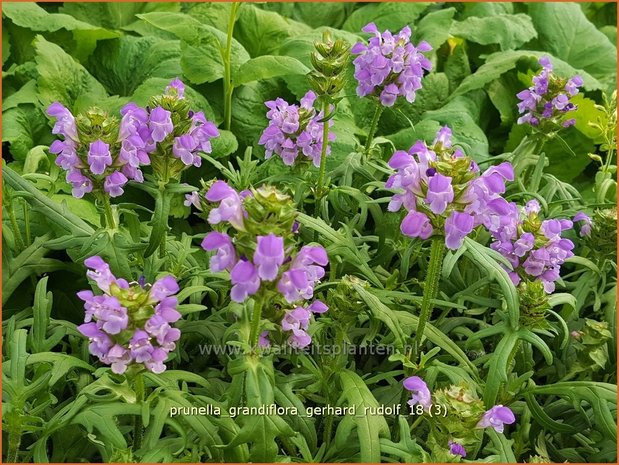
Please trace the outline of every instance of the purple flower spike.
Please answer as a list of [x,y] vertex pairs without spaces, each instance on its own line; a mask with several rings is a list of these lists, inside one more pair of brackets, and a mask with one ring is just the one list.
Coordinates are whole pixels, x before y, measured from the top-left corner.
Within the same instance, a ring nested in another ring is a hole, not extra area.
[[278,274],[279,268],[283,263],[284,259],[284,239],[271,233],[268,236],[257,236],[257,245],[254,257],[254,262],[257,266],[258,270],[258,274],[261,279],[267,281],[271,281],[275,280]]
[[448,444],[450,448],[450,453],[454,455],[458,455],[462,457],[466,457],[466,451],[463,445],[460,444],[456,442],[449,440]]
[[123,194],[124,190],[122,188],[128,181],[127,177],[119,171],[115,171],[110,175],[106,177],[104,184],[104,190],[112,197],[117,197]]
[[185,87],[183,83],[179,78],[175,78],[175,79],[171,81],[169,85],[165,88],[165,94],[169,95],[173,95],[171,94],[175,92],[179,99],[180,98],[184,98]]
[[462,244],[463,240],[468,234],[472,232],[474,225],[474,217],[468,214],[454,211],[445,221],[445,231],[446,245],[449,249],[454,250],[458,249]]
[[482,428],[491,427],[499,433],[502,433],[504,429],[504,424],[511,424],[515,422],[515,417],[511,409],[502,405],[496,405],[484,413],[481,419],[477,425],[477,427]]
[[432,406],[431,394],[425,382],[419,376],[414,376],[404,379],[403,384],[404,388],[412,393],[412,397],[407,403],[412,406],[418,404],[422,405],[424,409],[428,409]]
[[227,234],[215,231],[211,231],[204,239],[201,244],[202,248],[208,251],[212,251],[217,250],[217,253],[210,258],[210,267],[211,271],[216,272],[232,269],[236,262],[236,252],[231,240]]
[[107,166],[112,165],[112,157],[109,149],[109,145],[100,140],[98,140],[90,144],[88,155],[88,161],[92,173],[98,175],[103,174]]
[[250,261],[241,259],[233,268],[230,275],[233,286],[231,290],[231,299],[236,302],[242,303],[250,296],[256,293],[260,286],[260,279],[257,271],[253,264]]
[[150,112],[150,116],[148,126],[152,133],[152,139],[156,142],[161,142],[173,131],[174,127],[171,118],[171,112],[164,109],[160,106],[158,106]]

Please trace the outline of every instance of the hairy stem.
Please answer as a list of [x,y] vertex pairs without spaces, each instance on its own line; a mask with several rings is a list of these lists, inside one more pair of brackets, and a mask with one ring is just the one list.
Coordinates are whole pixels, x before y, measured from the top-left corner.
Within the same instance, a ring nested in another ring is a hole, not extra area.
[[371,145],[381,116],[383,111],[384,111],[384,107],[379,103],[378,103],[369,129],[367,138],[364,152],[367,157],[370,151]]
[[232,96],[234,88],[232,83],[231,66],[231,53],[234,27],[236,20],[236,16],[240,3],[235,1],[232,5],[227,30],[227,41],[223,59],[224,65],[224,122],[226,130],[230,130],[231,124],[231,116]]
[[263,301],[261,297],[257,297],[254,301],[254,304],[252,312],[252,319],[250,333],[250,345],[251,349],[255,349],[258,344],[260,332],[260,327],[262,312]]
[[[329,128],[329,122],[325,121],[323,124],[322,147],[321,153],[319,173],[316,192],[317,194],[317,198],[320,198],[322,195],[324,180],[326,171],[326,160],[328,144]],[[322,110],[323,118],[326,117],[328,109],[328,103],[324,101],[322,106]]]
[[10,430],[8,440],[8,449],[6,459],[7,463],[17,463],[19,455],[19,449],[21,442],[21,430],[16,431]]
[[[143,431],[142,417],[141,412],[134,417],[133,451],[136,451],[140,449],[142,445]],[[136,395],[136,404],[141,405],[144,399],[145,388],[143,374],[139,371],[134,378],[134,388]]]
[[444,238],[440,236],[435,236],[432,240],[429,263],[426,277],[421,309],[416,333],[414,342],[415,358],[419,357],[420,349],[425,329],[426,323],[430,316],[433,309],[433,301],[436,297],[438,293],[440,275],[442,267],[445,248]]
[[104,209],[104,213],[106,225],[106,228],[112,230],[116,229],[116,224],[114,218],[113,212],[111,206],[110,197],[104,194],[101,196]]

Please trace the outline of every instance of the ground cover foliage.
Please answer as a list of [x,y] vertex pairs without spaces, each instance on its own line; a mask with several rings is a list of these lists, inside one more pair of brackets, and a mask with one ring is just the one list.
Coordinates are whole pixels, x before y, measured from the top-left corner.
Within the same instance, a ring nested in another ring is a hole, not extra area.
[[[3,458],[13,462],[616,462],[616,3],[19,3],[3,2],[3,197],[2,224]],[[241,408],[278,407],[251,415]]]

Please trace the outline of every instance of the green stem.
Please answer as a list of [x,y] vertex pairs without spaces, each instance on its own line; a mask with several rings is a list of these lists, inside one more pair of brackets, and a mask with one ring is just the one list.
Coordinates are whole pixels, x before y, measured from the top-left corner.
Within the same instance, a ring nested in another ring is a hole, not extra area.
[[11,225],[15,238],[16,244],[18,251],[22,251],[25,247],[25,246],[21,232],[18,226],[13,206],[12,199],[11,202],[7,202],[6,205]]
[[[323,124],[322,147],[320,162],[319,175],[317,183],[317,190],[316,188],[317,198],[319,198],[322,196],[323,187],[326,170],[326,160],[328,144],[329,128],[329,122],[325,121]],[[322,106],[322,110],[323,118],[326,117],[328,110],[328,103],[325,99]]]
[[31,239],[31,232],[29,220],[29,206],[27,202],[23,201],[22,207],[23,209],[24,227],[25,225],[26,246],[30,246],[32,242]]
[[[141,412],[134,418],[133,450],[134,452],[140,449],[142,445],[143,431],[142,417]],[[136,394],[136,404],[141,407],[144,397],[145,388],[143,375],[140,371],[135,375],[134,382],[134,390]]]
[[381,116],[383,111],[384,111],[384,107],[378,102],[371,124],[370,128],[368,132],[366,143],[364,152],[367,157],[370,151],[371,145]]
[[261,297],[257,297],[254,301],[254,304],[252,312],[252,320],[250,334],[250,348],[253,349],[257,347],[259,339],[260,331],[260,327],[262,312],[263,301]]
[[103,205],[106,224],[106,228],[112,230],[116,229],[116,224],[114,218],[113,212],[111,207],[110,198],[108,195],[102,194],[102,201]]
[[419,357],[421,345],[427,320],[428,320],[433,309],[433,301],[436,297],[438,293],[439,282],[443,261],[445,247],[444,238],[441,236],[435,236],[432,240],[429,263],[426,277],[421,309],[414,343],[415,357]]
[[6,460],[9,463],[17,463],[19,455],[19,449],[21,442],[21,431],[13,431],[9,431],[8,444],[8,450]]
[[238,1],[232,4],[227,31],[227,40],[226,47],[223,59],[224,65],[224,126],[226,130],[230,130],[231,125],[232,101],[232,96],[234,88],[232,83],[231,66],[231,53],[233,36],[233,32],[236,20],[236,14],[240,5]]

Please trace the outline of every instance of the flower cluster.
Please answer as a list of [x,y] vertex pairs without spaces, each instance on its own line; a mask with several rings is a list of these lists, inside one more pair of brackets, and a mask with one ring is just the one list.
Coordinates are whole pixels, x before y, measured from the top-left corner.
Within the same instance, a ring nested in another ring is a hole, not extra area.
[[144,181],[140,166],[150,164],[149,154],[153,149],[146,110],[129,103],[120,111],[123,116],[118,133],[118,121],[97,109],[92,109],[85,114],[74,117],[71,111],[56,101],[47,108],[47,114],[57,119],[51,133],[63,136],[63,140],[56,140],[50,146],[50,152],[57,155],[55,163],[67,171],[66,181],[72,185],[73,197],[80,198],[94,190],[103,191],[113,197],[123,195],[123,187],[130,179],[140,182]]
[[529,281],[540,281],[547,293],[552,293],[555,288],[555,281],[559,278],[561,266],[567,258],[573,256],[572,250],[574,246],[572,241],[561,236],[563,231],[571,229],[573,225],[572,221],[565,219],[557,219],[543,220],[539,217],[540,205],[537,200],[530,200],[524,208],[520,208],[513,203],[507,204],[502,212],[500,219],[490,230],[494,240],[490,247],[498,251],[508,259],[512,266],[512,270],[507,270],[514,285],[518,285],[523,279]]
[[[503,433],[505,424],[511,424],[515,422],[515,417],[511,409],[502,405],[497,405],[485,411],[482,403],[473,392],[463,386],[452,386],[446,389],[437,390],[434,394],[434,402],[442,408],[447,410],[447,414],[434,416],[436,421],[434,434],[439,437],[433,437],[428,441],[436,443],[438,447],[443,447],[446,442],[451,454],[466,457],[465,445],[474,443],[475,439],[472,433],[477,429],[492,427],[496,432]],[[408,402],[409,406],[421,405],[424,411],[430,410],[433,405],[433,396],[424,380],[417,376],[407,377],[403,382],[403,387],[411,393],[411,398]]]
[[[261,290],[275,294],[272,298],[280,301],[282,307],[295,306],[283,314],[281,321],[282,330],[290,332],[289,343],[301,349],[310,343],[311,337],[306,333],[312,313],[324,313],[329,308],[317,299],[305,308],[299,304],[313,298],[315,285],[326,275],[324,268],[328,263],[327,253],[322,246],[303,246],[295,255],[293,245],[287,246],[287,238],[293,234],[297,226],[290,214],[289,198],[267,188],[238,192],[223,181],[215,181],[205,194],[206,200],[218,204],[208,212],[208,222],[212,225],[228,224],[236,231],[233,238],[226,232],[212,231],[205,236],[201,246],[207,251],[214,252],[210,259],[210,269],[215,272],[228,271],[232,285],[230,297],[233,301],[241,303]],[[261,345],[265,345],[268,341],[264,332],[261,336]],[[281,224],[270,225],[268,219],[276,218]]]
[[549,58],[545,56],[538,60],[543,69],[533,78],[533,86],[520,92],[516,96],[521,100],[518,104],[518,110],[521,115],[518,120],[518,125],[527,123],[533,126],[539,126],[545,122],[549,123],[553,126],[569,127],[575,124],[575,119],[565,119],[566,114],[577,109],[576,105],[569,100],[576,95],[583,84],[582,78],[576,75],[566,80],[555,75]]
[[65,107],[57,101],[48,107],[47,114],[57,119],[51,133],[63,136],[63,140],[55,140],[50,147],[50,152],[57,155],[56,164],[67,171],[66,179],[72,186],[72,194],[81,199],[86,193],[103,191],[113,198],[123,194],[123,187],[130,180],[143,183],[144,178],[140,167],[152,164],[156,172],[160,163],[155,162],[170,151],[182,164],[180,169],[172,167],[172,171],[178,171],[186,166],[200,166],[201,158],[196,154],[200,151],[210,153],[212,149],[210,140],[220,134],[212,122],[207,121],[203,113],[190,111],[184,99],[184,85],[178,78],[169,84],[162,96],[154,97],[147,109],[130,102],[120,110],[121,122],[96,108],[76,117]]
[[406,26],[395,36],[388,30],[381,34],[374,23],[370,23],[363,28],[363,32],[375,34],[367,43],[357,42],[351,49],[351,54],[358,55],[353,61],[355,71],[354,75],[358,82],[357,93],[360,97],[377,94],[382,105],[389,107],[393,106],[399,96],[403,96],[411,104],[415,99],[416,93],[422,86],[421,82],[425,71],[432,70],[432,63],[422,54],[433,49],[427,42],[421,41],[417,47],[410,42],[411,32],[410,27]]
[[[274,153],[280,156],[285,165],[293,165],[296,159],[301,155],[311,160],[315,166],[319,168],[323,141],[324,124],[334,125],[332,119],[327,123],[319,122],[324,116],[322,112],[317,113],[314,107],[316,96],[313,91],[308,91],[300,102],[300,106],[288,103],[280,98],[264,103],[269,109],[266,115],[269,120],[269,124],[260,137],[259,144],[265,147],[265,158],[270,159]],[[330,132],[328,141],[335,141],[335,134]],[[330,147],[327,145],[327,155],[330,154]]]
[[176,310],[177,298],[173,296],[178,292],[179,287],[175,279],[170,275],[158,280],[151,286],[116,278],[112,273],[108,264],[100,256],[93,256],[84,261],[88,269],[87,276],[94,281],[103,294],[99,296],[88,290],[81,291],[76,295],[84,301],[85,315],[85,323],[77,327],[81,334],[89,338],[90,343],[89,347],[90,353],[98,357],[103,363],[111,365],[112,371],[119,374],[124,373],[130,364],[141,364],[147,369],[155,373],[160,373],[166,370],[165,362],[169,352],[175,349],[175,343],[180,337],[180,330],[171,326],[182,315]]
[[512,181],[514,177],[512,165],[507,162],[491,167],[481,174],[478,165],[460,150],[452,147],[451,130],[446,126],[439,130],[431,147],[422,141],[417,141],[407,152],[399,150],[395,152],[389,162],[389,166],[397,171],[386,181],[386,187],[404,191],[394,195],[388,207],[389,211],[399,211],[403,205],[408,212],[401,224],[401,232],[407,236],[427,239],[441,229],[445,237],[446,246],[453,250],[460,247],[464,238],[478,225],[490,226],[495,221],[501,210],[507,203],[502,195],[505,191],[505,180]]

